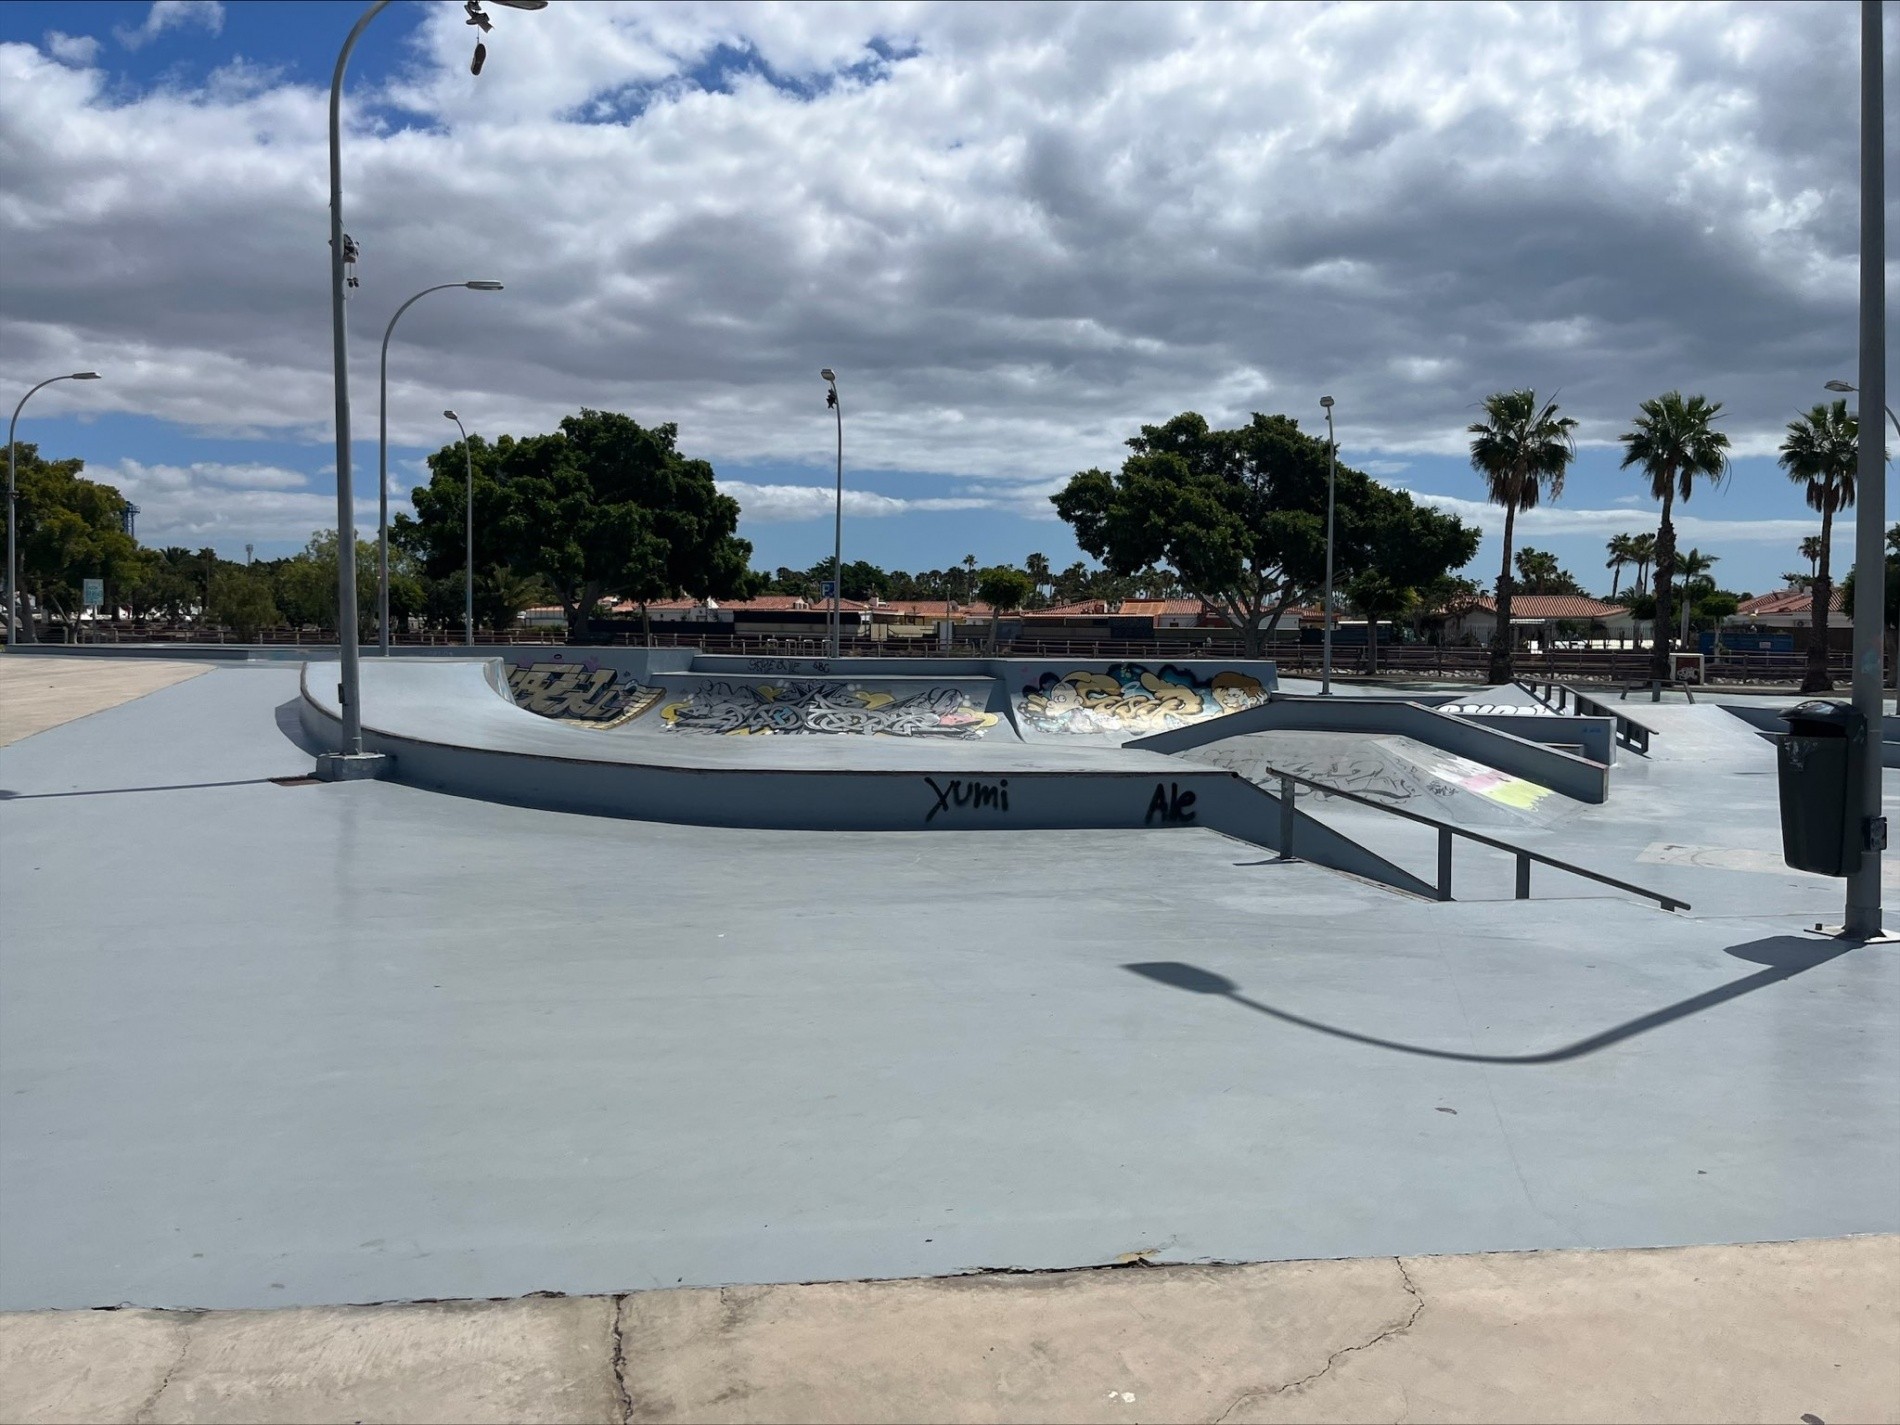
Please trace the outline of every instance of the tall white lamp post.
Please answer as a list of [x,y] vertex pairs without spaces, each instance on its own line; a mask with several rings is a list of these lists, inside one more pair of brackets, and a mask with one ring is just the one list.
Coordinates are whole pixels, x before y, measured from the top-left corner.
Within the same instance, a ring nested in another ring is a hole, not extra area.
[[503,283],[491,280],[472,280],[428,287],[412,296],[399,307],[387,325],[381,347],[379,419],[379,527],[378,550],[378,631],[380,656],[388,656],[390,647],[389,574],[389,522],[387,460],[388,448],[387,425],[387,366],[390,340],[398,320],[420,298],[434,292],[459,288],[477,291],[503,291]]
[[472,450],[467,433],[455,411],[451,409],[443,411],[443,416],[456,424],[461,435],[465,456],[465,643],[472,647],[474,643],[473,588],[473,509],[472,486]]
[[[343,232],[340,113],[343,80],[353,48],[366,28],[392,1],[372,0],[353,25],[340,51],[333,72],[328,111],[330,246],[337,494],[338,616],[340,678],[338,690],[342,727],[341,762],[319,759],[318,775],[334,779],[375,774],[375,768],[363,759],[355,564],[355,543],[345,302],[348,288],[356,282],[348,269],[353,265],[357,246]],[[492,26],[479,0],[464,0],[469,23],[485,33]],[[496,4],[519,10],[545,9],[549,0],[491,0]],[[485,46],[478,41],[470,70],[478,75],[485,58]]]
[[1336,444],[1333,421],[1334,398],[1328,395],[1320,397],[1328,429],[1328,453],[1329,459],[1327,497],[1326,546],[1323,605],[1322,695],[1330,695],[1333,669],[1333,631]]
[[98,372],[81,371],[48,378],[29,389],[16,406],[9,427],[8,444],[6,581],[6,611],[7,653],[15,651],[21,624],[18,606],[18,566],[16,550],[17,493],[15,437],[19,415],[28,399],[46,386],[62,380],[91,381],[101,379]]

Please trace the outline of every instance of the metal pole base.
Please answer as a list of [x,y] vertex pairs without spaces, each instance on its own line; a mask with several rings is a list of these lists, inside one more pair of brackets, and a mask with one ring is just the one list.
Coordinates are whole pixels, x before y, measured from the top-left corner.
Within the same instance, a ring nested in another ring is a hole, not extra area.
[[336,782],[382,779],[393,770],[394,758],[389,754],[374,752],[351,753],[325,752],[316,757],[315,776],[321,781]]
[[1844,925],[1827,925],[1816,923],[1807,933],[1860,945],[1900,945],[1900,931],[1885,929],[1870,937],[1848,933]]

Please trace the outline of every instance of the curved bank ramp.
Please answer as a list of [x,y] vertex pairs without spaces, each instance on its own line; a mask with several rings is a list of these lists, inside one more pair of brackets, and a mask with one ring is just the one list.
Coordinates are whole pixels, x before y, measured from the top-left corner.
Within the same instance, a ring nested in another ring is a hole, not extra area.
[[[1276,797],[1231,772],[1119,746],[1024,742],[1002,716],[968,736],[931,733],[966,713],[913,707],[925,730],[874,735],[694,735],[659,714],[691,703],[715,683],[714,702],[741,706],[761,686],[778,690],[782,674],[734,676],[721,669],[653,671],[659,689],[630,717],[622,707],[585,725],[520,704],[504,660],[373,659],[361,664],[364,749],[392,756],[394,781],[454,794],[557,811],[702,825],[795,830],[893,831],[1205,828],[1278,851],[1283,813]],[[1430,898],[1433,886],[1298,810],[1293,825],[1301,859]],[[337,749],[342,734],[332,665],[304,665],[299,713],[305,731],[322,747]],[[891,673],[875,692],[897,706],[910,694]],[[863,689],[880,680],[854,667],[848,684]],[[817,708],[815,700],[799,694],[800,717]],[[831,703],[865,702],[840,693]],[[918,682],[949,684],[933,673]]]

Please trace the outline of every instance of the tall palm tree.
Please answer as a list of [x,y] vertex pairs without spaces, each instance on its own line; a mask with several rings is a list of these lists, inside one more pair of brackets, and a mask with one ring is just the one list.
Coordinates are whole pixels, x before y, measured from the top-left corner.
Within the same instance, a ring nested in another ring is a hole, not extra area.
[[1789,423],[1778,462],[1792,481],[1805,487],[1806,502],[1823,516],[1820,535],[1803,541],[1802,553],[1808,555],[1809,540],[1813,540],[1810,636],[1807,665],[1800,691],[1806,693],[1831,691],[1834,686],[1827,669],[1827,641],[1832,589],[1830,567],[1833,514],[1856,501],[1858,423],[1843,400],[1814,406],[1808,413]]
[[1822,541],[1820,535],[1811,535],[1803,538],[1799,547],[1800,556],[1810,563],[1810,581],[1818,576],[1818,563],[1821,555]]
[[1630,557],[1637,566],[1638,575],[1634,591],[1640,596],[1648,594],[1648,573],[1655,560],[1656,537],[1652,532],[1630,536],[1632,553]]
[[1512,555],[1515,515],[1520,510],[1534,508],[1544,493],[1554,500],[1561,494],[1565,474],[1574,454],[1574,419],[1558,415],[1555,399],[1540,404],[1533,390],[1523,389],[1491,394],[1483,403],[1485,419],[1469,426],[1471,467],[1486,478],[1489,498],[1505,507],[1502,560],[1496,595],[1496,626],[1491,653],[1489,679],[1494,684],[1512,681],[1513,639],[1511,627]]
[[1039,593],[1051,580],[1051,570],[1047,556],[1039,552],[1029,554],[1025,562],[1024,569],[1031,579],[1034,592]]
[[1671,584],[1677,563],[1672,509],[1677,497],[1687,503],[1698,478],[1719,483],[1729,471],[1729,438],[1712,427],[1723,406],[1699,394],[1686,398],[1677,390],[1642,402],[1631,430],[1620,437],[1625,449],[1621,467],[1639,466],[1648,477],[1652,496],[1661,502],[1661,516],[1655,544],[1655,616],[1651,658],[1652,682],[1669,681],[1669,649],[1672,615]]
[[1610,599],[1614,602],[1620,587],[1620,576],[1625,566],[1637,562],[1633,548],[1634,537],[1626,532],[1612,536],[1607,543],[1608,558],[1605,567],[1613,571],[1613,584]]

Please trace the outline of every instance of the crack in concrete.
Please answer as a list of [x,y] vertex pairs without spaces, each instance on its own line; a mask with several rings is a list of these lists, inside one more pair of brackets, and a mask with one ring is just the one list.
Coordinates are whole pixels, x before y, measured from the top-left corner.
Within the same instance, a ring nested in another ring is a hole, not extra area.
[[613,1297],[614,1307],[611,1324],[611,1364],[620,1425],[630,1425],[634,1408],[632,1396],[626,1380],[626,1367],[624,1321],[624,1312],[629,1294],[623,1293]]
[[1224,1425],[1237,1410],[1251,1401],[1278,1396],[1304,1387],[1327,1375],[1339,1361],[1347,1356],[1367,1350],[1383,1341],[1404,1334],[1415,1324],[1424,1308],[1424,1299],[1412,1279],[1402,1258],[1394,1257],[1394,1262],[1406,1292],[1412,1299],[1412,1308],[1403,1320],[1392,1323],[1367,1340],[1345,1346],[1331,1353],[1321,1367],[1305,1376],[1276,1386],[1251,1388],[1241,1392],[1214,1420],[1213,1425]]
[[137,1425],[148,1422],[159,1400],[185,1362],[188,1355],[192,1337],[190,1328],[206,1315],[201,1310],[187,1313],[169,1313],[177,1326],[181,1336],[177,1357],[167,1369],[156,1387],[133,1413],[131,1419]]

